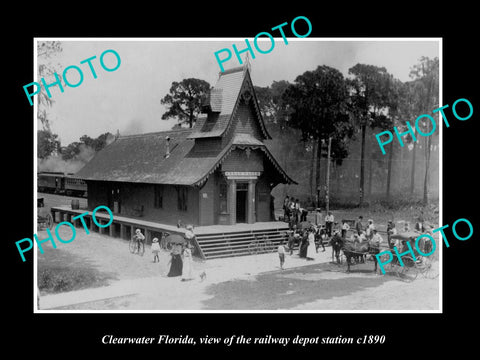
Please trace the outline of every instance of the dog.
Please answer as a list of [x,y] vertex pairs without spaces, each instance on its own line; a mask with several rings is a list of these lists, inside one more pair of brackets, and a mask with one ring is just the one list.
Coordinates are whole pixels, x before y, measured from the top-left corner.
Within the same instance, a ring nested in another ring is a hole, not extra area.
[[206,279],[206,275],[207,276],[205,271],[202,271],[199,276],[200,276],[200,281],[202,282]]

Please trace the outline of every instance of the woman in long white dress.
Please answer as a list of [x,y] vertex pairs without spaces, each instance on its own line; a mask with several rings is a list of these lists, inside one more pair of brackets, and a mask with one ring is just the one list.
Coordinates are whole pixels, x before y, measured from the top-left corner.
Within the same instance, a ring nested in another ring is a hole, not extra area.
[[315,238],[313,229],[309,229],[308,238],[308,243],[307,254],[306,256],[307,260],[314,260],[316,256],[316,253]]
[[194,279],[193,266],[193,262],[192,253],[190,247],[191,246],[186,245],[188,246],[184,249],[183,256],[183,260],[182,279],[180,280],[185,281]]

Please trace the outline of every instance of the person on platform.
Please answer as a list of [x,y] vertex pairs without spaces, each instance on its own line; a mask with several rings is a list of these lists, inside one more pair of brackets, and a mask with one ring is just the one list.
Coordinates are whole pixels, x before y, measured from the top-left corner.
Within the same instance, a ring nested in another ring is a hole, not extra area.
[[292,197],[290,200],[289,207],[290,211],[289,216],[290,214],[290,221],[292,224],[296,224],[298,222],[296,221],[295,220],[295,211],[296,213],[295,207],[296,209],[295,203],[295,199]]
[[284,216],[284,221],[289,222],[290,220],[290,209],[289,207],[290,203],[290,199],[288,195],[287,195],[284,200],[283,204]]
[[308,210],[304,208],[300,208],[300,221],[302,222],[307,221]]
[[295,222],[297,223],[299,222],[300,212],[300,208],[301,208],[299,199],[297,198],[295,201]]

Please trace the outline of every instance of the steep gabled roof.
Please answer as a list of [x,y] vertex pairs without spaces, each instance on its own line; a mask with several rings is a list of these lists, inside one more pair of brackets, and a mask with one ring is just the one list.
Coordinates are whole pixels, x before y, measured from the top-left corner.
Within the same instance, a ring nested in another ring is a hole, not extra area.
[[215,86],[210,92],[209,97],[209,111],[207,116],[200,116],[197,121],[189,138],[193,139],[200,138],[219,137],[223,135],[230,125],[237,109],[241,98],[246,92],[250,95],[251,101],[255,109],[256,116],[263,138],[268,139],[272,138],[268,133],[262,118],[248,68],[237,67],[220,73],[219,78]]
[[[271,139],[261,116],[252,82],[247,68],[240,67],[221,73],[214,89],[210,92],[207,116],[200,116],[194,128],[119,137],[118,139],[103,149],[75,175],[86,180],[112,181],[125,182],[201,186],[235,148],[261,149],[269,163],[268,167],[278,181],[290,184],[295,183],[280,166],[263,141],[249,134],[241,133],[234,134],[224,148],[206,148],[195,145],[195,138],[221,137],[229,128],[242,99],[253,106],[260,130],[260,138]],[[170,156],[166,156],[166,137],[170,138],[169,146]]]

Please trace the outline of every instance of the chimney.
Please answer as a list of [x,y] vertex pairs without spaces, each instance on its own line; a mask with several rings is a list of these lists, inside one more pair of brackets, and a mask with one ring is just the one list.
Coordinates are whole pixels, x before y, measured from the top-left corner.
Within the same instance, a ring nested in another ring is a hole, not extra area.
[[167,158],[170,156],[170,140],[169,136],[166,136],[166,152],[164,157]]

